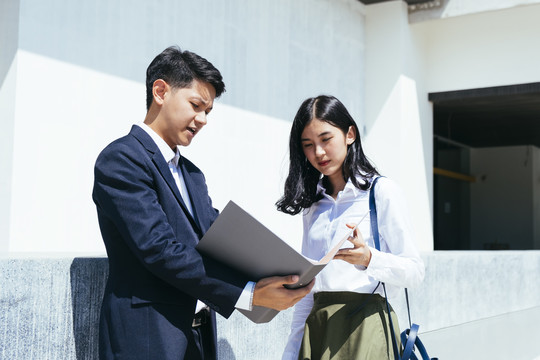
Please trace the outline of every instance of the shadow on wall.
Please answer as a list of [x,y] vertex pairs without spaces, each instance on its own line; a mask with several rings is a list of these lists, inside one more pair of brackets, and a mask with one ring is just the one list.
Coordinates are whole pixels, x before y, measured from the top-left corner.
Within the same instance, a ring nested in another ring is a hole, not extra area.
[[19,1],[4,1],[0,3],[0,35],[0,49],[2,49],[0,56],[0,89],[2,88],[7,74],[11,66],[18,48],[19,32]]
[[[353,114],[362,113],[358,95],[363,93],[362,73],[354,70],[361,67],[364,51],[362,41],[364,17],[359,2],[337,2],[329,0],[319,1],[316,7],[309,1],[288,2],[284,1],[183,1],[167,0],[155,3],[141,0],[110,2],[89,2],[84,5],[75,5],[69,0],[42,1],[38,0],[21,1],[20,34],[19,49],[144,84],[146,68],[155,56],[168,46],[175,44],[200,54],[212,62],[223,74],[228,90],[220,101],[232,106],[280,118],[293,118],[296,109],[304,98],[323,92],[334,94],[351,107]],[[200,26],[200,20],[192,14],[204,14],[204,26]]]
[[222,338],[221,337],[218,341],[218,357],[219,359],[228,360],[236,360],[236,356],[235,355],[231,345],[230,344],[226,339]]
[[[99,358],[99,317],[103,294],[108,275],[108,258],[75,258],[70,267],[70,277],[73,325],[73,337],[75,344],[76,360],[93,360]],[[218,342],[218,358],[225,360],[237,360],[229,341],[221,337]]]
[[13,53],[0,60],[2,62],[0,65],[0,89],[3,87],[4,83],[10,69],[15,58],[15,52],[13,52]]
[[97,259],[93,258],[75,258],[72,263],[70,269],[70,277],[73,323],[73,335],[75,343],[76,357],[77,360],[88,359],[98,359],[98,337],[100,308],[102,300],[105,285],[108,275],[108,258]]

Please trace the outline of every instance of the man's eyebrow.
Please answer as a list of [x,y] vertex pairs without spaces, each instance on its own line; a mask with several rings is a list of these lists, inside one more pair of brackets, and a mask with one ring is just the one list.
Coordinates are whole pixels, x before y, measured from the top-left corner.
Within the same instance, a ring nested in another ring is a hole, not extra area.
[[190,97],[192,98],[191,99],[199,101],[205,105],[209,104],[208,103],[208,101],[204,100],[204,98],[198,95],[194,95]]

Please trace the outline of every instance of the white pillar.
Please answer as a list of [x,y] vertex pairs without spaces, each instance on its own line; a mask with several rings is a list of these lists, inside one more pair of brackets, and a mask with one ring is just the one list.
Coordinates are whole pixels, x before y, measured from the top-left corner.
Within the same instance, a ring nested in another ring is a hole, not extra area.
[[411,216],[417,237],[417,244],[420,250],[425,251],[433,250],[432,212],[432,110],[424,88],[422,72],[423,55],[421,34],[411,29],[408,22],[407,4],[402,1],[390,1],[366,7],[366,138],[365,142],[366,152],[382,174],[397,181],[403,190],[411,212]]
[[19,14],[19,1],[0,1],[0,62],[0,116],[2,128],[0,132],[0,253],[8,251],[9,244],[11,191],[12,180],[13,154],[13,138],[15,111],[16,65],[16,56],[18,44]]

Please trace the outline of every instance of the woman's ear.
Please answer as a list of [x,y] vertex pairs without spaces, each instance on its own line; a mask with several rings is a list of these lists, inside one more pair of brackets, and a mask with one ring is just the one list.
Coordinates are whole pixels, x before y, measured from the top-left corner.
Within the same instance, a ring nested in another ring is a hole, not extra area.
[[349,145],[353,144],[356,138],[356,131],[354,127],[352,126],[350,126],[346,135],[346,141],[347,145]]

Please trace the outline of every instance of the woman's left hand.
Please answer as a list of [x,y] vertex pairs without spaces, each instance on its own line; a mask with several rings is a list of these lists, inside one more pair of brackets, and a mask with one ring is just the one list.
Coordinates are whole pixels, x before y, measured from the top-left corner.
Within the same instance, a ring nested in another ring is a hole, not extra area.
[[[355,265],[362,265],[366,267],[369,265],[371,258],[371,252],[369,248],[366,244],[360,232],[358,232],[358,229],[355,229],[352,236],[349,236],[348,240],[353,244],[353,248],[340,249],[333,258],[335,259],[339,259]],[[347,224],[347,227],[354,228],[355,224]]]

